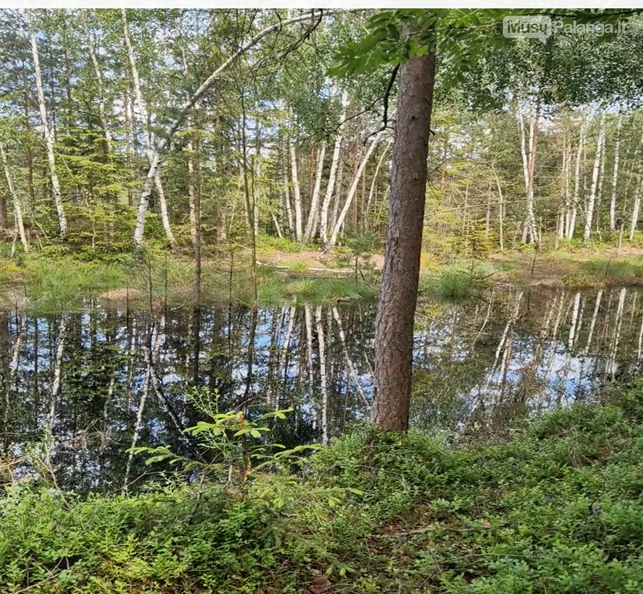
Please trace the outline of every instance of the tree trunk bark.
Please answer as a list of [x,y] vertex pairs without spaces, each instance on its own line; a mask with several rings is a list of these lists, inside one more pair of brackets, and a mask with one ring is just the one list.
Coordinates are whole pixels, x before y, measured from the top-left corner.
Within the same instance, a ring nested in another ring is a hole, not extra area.
[[574,192],[572,202],[572,208],[567,231],[567,239],[572,240],[574,235],[577,212],[579,201],[580,177],[582,154],[583,156],[584,136],[585,131],[584,126],[584,122],[581,121],[579,143],[576,158]]
[[[147,110],[142,95],[139,76],[133,49],[130,38],[127,20],[126,9],[122,7],[123,33],[131,69],[135,98],[139,121],[142,127],[146,153],[149,165],[151,169],[157,153],[152,149],[152,142],[147,117]],[[157,165],[154,169],[151,181],[147,179],[146,182],[150,181],[149,188],[151,192],[152,182],[156,189],[159,199],[161,218],[166,237],[171,248],[176,247],[176,241],[173,235],[170,224],[168,214],[167,203],[160,175],[160,169]],[[137,220],[136,232],[139,232],[139,225]],[[142,241],[142,228],[141,230],[141,243]]]
[[376,320],[375,341],[374,400],[372,414],[373,423],[384,430],[402,432],[408,430],[412,379],[413,331],[419,276],[427,177],[427,162],[435,73],[435,54],[431,53],[421,57],[414,56],[401,66],[399,86],[395,136],[393,148],[391,185],[387,229],[385,260]]
[[370,158],[377,147],[381,136],[379,133],[373,140],[366,154],[362,160],[356,173],[350,188],[344,205],[335,224],[330,240],[326,249],[332,249],[336,244],[340,230],[345,220],[355,195],[363,172]]
[[323,247],[326,248],[328,241],[328,217],[329,209],[333,195],[340,158],[341,146],[343,138],[343,134],[344,122],[346,118],[346,111],[348,104],[348,96],[346,91],[344,91],[341,98],[342,104],[342,111],[340,117],[340,122],[337,136],[334,147],[327,189],[322,205],[320,217],[320,237]]
[[614,165],[612,179],[612,189],[610,201],[610,231],[616,231],[616,194],[618,182],[618,175],[620,156],[620,143],[621,137],[622,115],[623,114],[619,113],[617,123],[615,145]]
[[67,233],[67,222],[61,195],[59,180],[57,175],[55,154],[54,147],[54,134],[52,129],[49,124],[42,80],[38,49],[31,11],[29,8],[25,12],[30,32],[31,44],[40,114],[42,123],[47,155],[48,164],[53,196],[59,222],[59,235],[61,240],[65,240]]
[[601,118],[599,133],[597,141],[595,157],[592,175],[592,181],[587,209],[585,226],[583,236],[583,242],[587,243],[591,236],[593,218],[599,179],[599,172],[601,167],[603,146],[605,133],[605,115],[603,114]]
[[6,154],[3,143],[0,140],[0,161],[3,167],[7,184],[13,203],[15,223],[22,244],[24,249],[25,253],[29,253],[29,245],[26,236],[23,222],[22,211],[20,201],[15,189],[9,168]]
[[494,165],[492,163],[492,168],[496,182],[498,190],[498,208],[499,230],[499,243],[500,251],[503,252],[504,250],[504,223],[503,219],[504,209],[502,187]]
[[566,232],[568,225],[571,212],[571,197],[569,189],[571,153],[571,144],[568,145],[567,138],[565,138],[563,148],[562,179],[562,195],[564,204],[559,224],[557,228],[557,234],[556,239],[558,240],[566,237]]
[[301,192],[299,180],[297,159],[296,150],[294,144],[290,140],[289,145],[291,164],[291,171],[294,194],[294,205],[295,227],[295,239],[297,242],[302,241],[303,237],[302,207],[301,196]]
[[631,223],[629,236],[629,240],[632,241],[637,228],[640,209],[641,197],[640,195],[641,191],[641,186],[643,181],[637,183],[635,192]]
[[288,169],[286,145],[285,139],[282,143],[282,156],[281,171],[283,186],[283,205],[287,220],[290,238],[294,240],[294,224],[291,201],[290,200],[290,193],[287,169]]
[[318,152],[318,164],[313,192],[312,194],[310,210],[305,232],[305,242],[308,243],[312,240],[315,234],[317,223],[319,219],[319,201],[324,161],[326,150],[326,144],[324,141]]
[[538,239],[536,227],[534,211],[534,184],[536,153],[537,129],[539,115],[539,109],[537,106],[535,114],[530,117],[529,122],[529,130],[528,141],[523,115],[519,114],[519,124],[521,143],[521,152],[523,164],[523,171],[526,194],[526,205],[527,209],[526,222],[526,229],[530,238],[530,243],[535,243]]

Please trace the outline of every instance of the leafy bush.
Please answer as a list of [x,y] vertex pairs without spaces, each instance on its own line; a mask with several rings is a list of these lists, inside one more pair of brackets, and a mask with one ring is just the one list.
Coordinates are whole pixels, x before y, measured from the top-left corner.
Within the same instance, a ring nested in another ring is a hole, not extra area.
[[[76,497],[40,485],[9,486],[0,502],[0,592],[17,592],[28,588],[41,594],[95,592],[150,593],[315,592],[314,585],[352,594],[371,592],[428,592],[443,594],[623,594],[643,591],[643,384],[613,404],[599,407],[577,405],[545,415],[507,440],[465,447],[412,432],[407,435],[384,434],[367,426],[331,443],[294,467],[273,464],[271,473],[252,473],[243,490],[213,482],[180,484],[132,495]],[[226,412],[213,426],[234,422]]]

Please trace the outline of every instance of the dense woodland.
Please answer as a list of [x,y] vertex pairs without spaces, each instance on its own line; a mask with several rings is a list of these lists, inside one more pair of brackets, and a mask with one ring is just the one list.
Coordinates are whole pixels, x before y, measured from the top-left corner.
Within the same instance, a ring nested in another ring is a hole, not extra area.
[[[228,594],[421,592],[447,594],[623,594],[643,591],[643,383],[643,234],[638,230],[643,192],[643,9],[177,10],[0,10],[0,592],[87,592]],[[552,18],[553,34],[532,39],[503,36],[504,17]]]
[[[93,255],[125,250],[144,242],[189,249],[199,238],[206,252],[253,245],[253,238],[271,236],[331,249],[339,242],[357,238],[374,247],[383,247],[398,69],[383,62],[360,74],[328,76],[341,49],[358,39],[371,12],[313,13],[279,10],[5,10],[1,11],[0,142],[3,172],[0,199],[0,227],[12,251],[35,249],[62,239],[71,249]],[[639,105],[642,80],[637,58],[643,45],[643,27],[636,16],[619,35],[555,34],[544,43],[534,38],[482,45],[474,59],[459,65],[439,58],[430,149],[424,244],[432,252],[481,254],[536,243],[636,241],[641,199],[643,123]]]

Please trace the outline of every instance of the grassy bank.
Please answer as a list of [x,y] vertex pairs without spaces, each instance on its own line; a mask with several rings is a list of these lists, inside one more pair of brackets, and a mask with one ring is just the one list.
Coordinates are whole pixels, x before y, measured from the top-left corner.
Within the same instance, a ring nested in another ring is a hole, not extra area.
[[422,435],[392,436],[364,430],[342,438],[297,466],[284,467],[270,474],[257,474],[247,487],[206,483],[194,487],[176,486],[137,495],[79,497],[36,486],[9,486],[0,500],[0,591],[49,593],[111,592],[129,593],[261,593],[294,592],[492,594],[633,593],[643,591],[643,388],[636,389],[615,405],[594,407],[580,405],[545,416],[507,440],[465,447]]
[[[173,306],[188,306],[194,303],[193,287],[194,281],[193,263],[189,258],[164,254],[132,256],[128,255],[109,261],[88,261],[66,254],[36,253],[15,259],[0,259],[0,306],[26,308],[42,311],[67,310],[82,307],[87,298],[95,298],[107,305],[129,305],[136,307],[158,306],[166,303]],[[328,275],[311,274],[304,268],[284,269],[269,265],[257,267],[258,297],[260,304],[291,303],[321,303],[375,298],[376,290],[372,283],[330,270]],[[233,270],[225,259],[204,260],[202,271],[202,302],[207,304],[232,302],[250,306],[253,302],[253,290],[248,259],[241,255],[233,263]]]
[[[14,258],[0,258],[0,306],[51,311],[81,307],[87,298],[96,298],[107,304],[147,307],[167,303],[174,306],[193,304],[193,264],[190,257],[163,253],[113,256],[109,259],[89,261],[63,251],[55,250],[39,252]],[[542,252],[515,252],[491,255],[485,260],[466,260],[443,262],[427,254],[422,255],[420,290],[423,295],[457,301],[476,297],[484,287],[508,285],[541,288],[600,288],[608,286],[643,285],[643,253],[629,248],[624,251],[611,250],[595,251],[586,250]],[[374,299],[383,258],[381,254],[360,259],[357,271],[349,253],[326,255],[313,251],[296,251],[291,247],[286,251],[264,248],[260,250],[257,271],[258,300],[260,304],[315,303]],[[253,294],[248,253],[239,251],[232,260],[228,257],[204,259],[202,277],[202,299],[204,303],[226,303],[230,301],[251,306]]]

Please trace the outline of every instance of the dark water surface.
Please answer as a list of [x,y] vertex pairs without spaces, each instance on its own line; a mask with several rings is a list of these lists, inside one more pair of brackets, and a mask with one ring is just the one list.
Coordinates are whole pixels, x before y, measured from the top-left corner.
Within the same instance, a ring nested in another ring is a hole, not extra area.
[[[255,313],[235,307],[202,309],[200,316],[185,308],[151,311],[105,308],[89,302],[85,312],[38,315],[15,311],[0,313],[0,455],[23,455],[42,440],[44,428],[50,427],[53,437],[50,462],[61,485],[74,489],[115,491],[146,478],[151,471],[141,456],[132,457],[126,450],[134,445],[169,445],[177,452],[189,453],[191,448],[182,431],[202,418],[189,399],[193,385],[219,392],[221,408],[244,407],[252,413],[289,407],[295,411],[273,429],[273,440],[288,446],[326,441],[367,416],[372,392],[371,372],[375,308],[372,304],[325,306],[289,306],[264,308]],[[643,332],[643,297],[637,289],[625,288],[595,292],[555,291],[536,293],[512,289],[488,291],[479,301],[462,304],[422,302],[416,319],[415,380],[412,423],[418,429],[444,428],[467,433],[498,430],[514,421],[540,411],[596,397],[605,383],[637,375],[641,368]]]

